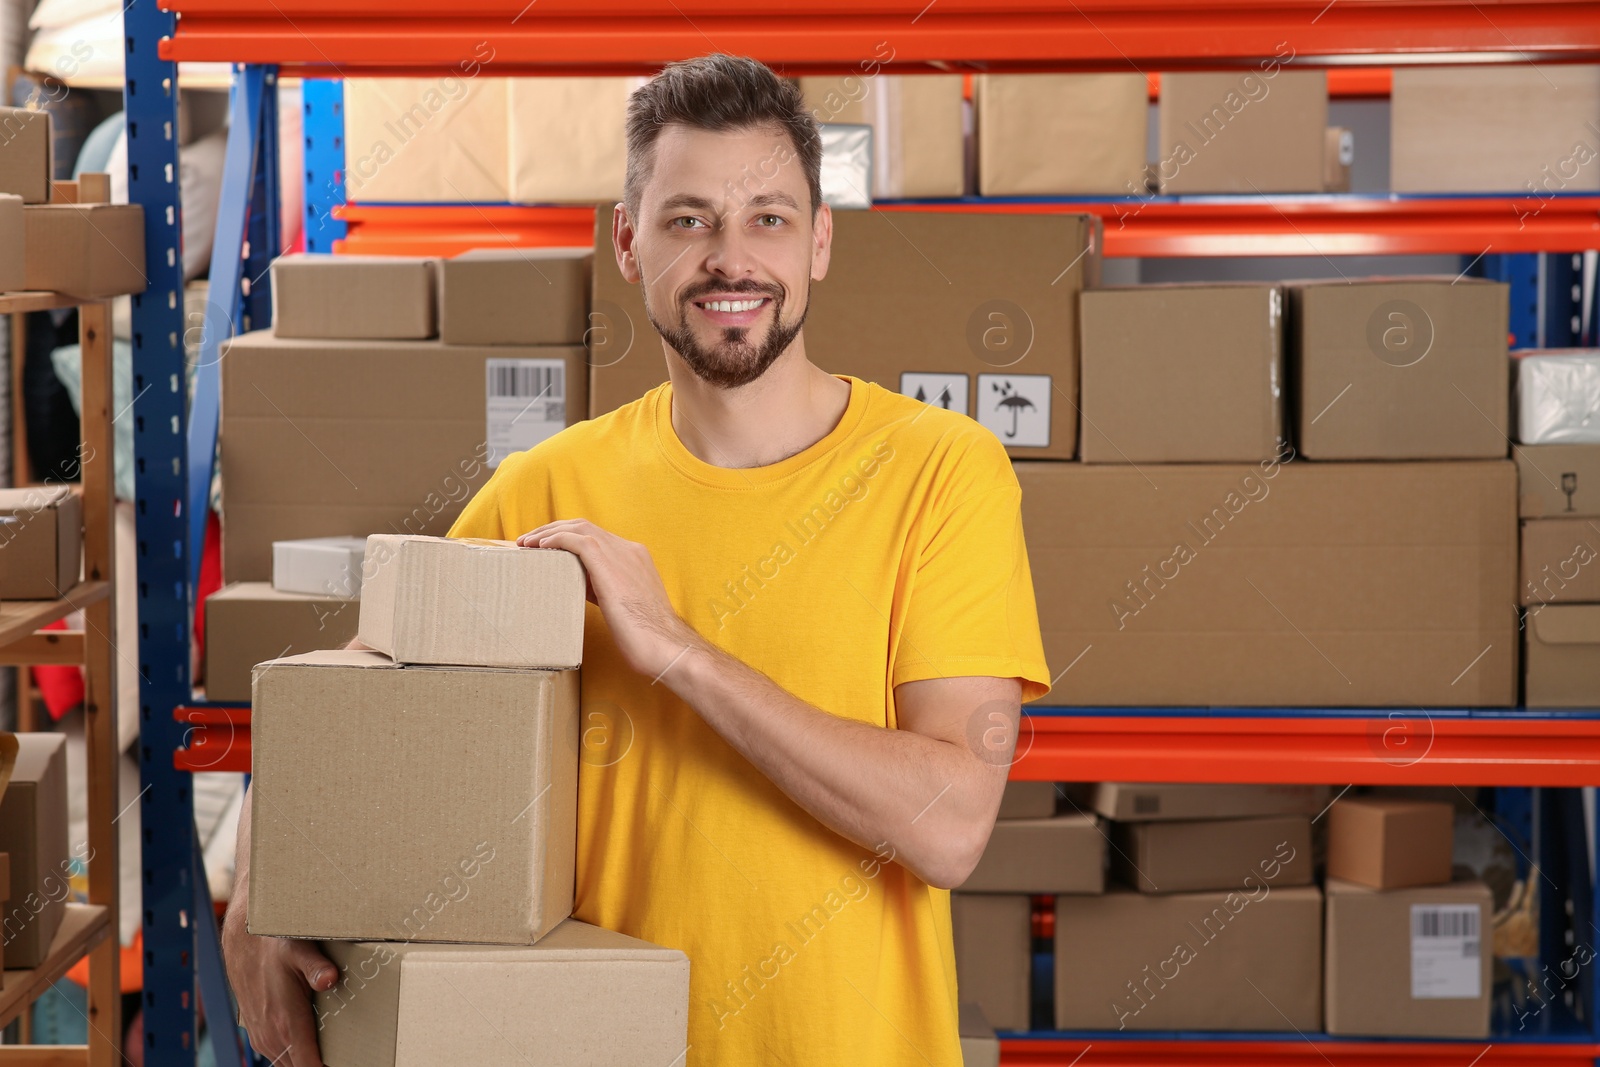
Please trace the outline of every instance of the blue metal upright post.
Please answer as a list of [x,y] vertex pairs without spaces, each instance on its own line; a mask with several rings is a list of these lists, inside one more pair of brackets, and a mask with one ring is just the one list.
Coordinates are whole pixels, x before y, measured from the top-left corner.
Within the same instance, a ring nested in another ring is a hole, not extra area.
[[304,227],[306,251],[324,253],[333,251],[333,243],[346,235],[346,223],[333,217],[333,209],[344,203],[344,177],[345,157],[344,88],[342,79],[306,79],[302,84],[305,181],[305,218]]

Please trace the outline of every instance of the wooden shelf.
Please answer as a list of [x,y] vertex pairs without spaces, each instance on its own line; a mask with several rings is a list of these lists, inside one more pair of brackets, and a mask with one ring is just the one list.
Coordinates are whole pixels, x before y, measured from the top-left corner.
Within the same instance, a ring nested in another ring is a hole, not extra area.
[[74,307],[94,301],[87,299],[54,292],[36,291],[14,291],[0,294],[0,313],[13,313],[32,312]]
[[0,604],[0,647],[33,633],[43,627],[66,616],[74,611],[105,599],[110,594],[110,583],[106,581],[89,581],[78,584],[66,597],[58,600],[36,601],[11,600]]
[[92,948],[107,938],[111,931],[110,909],[102,906],[68,903],[64,917],[42,965],[31,969],[6,969],[3,973],[3,984],[0,988],[0,1026],[7,1025],[52,984],[64,976],[68,970]]

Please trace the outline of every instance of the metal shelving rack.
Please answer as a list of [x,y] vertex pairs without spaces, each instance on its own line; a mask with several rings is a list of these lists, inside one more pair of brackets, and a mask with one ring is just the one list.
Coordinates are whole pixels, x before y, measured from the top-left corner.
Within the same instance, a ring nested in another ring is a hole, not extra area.
[[[172,829],[144,845],[146,1064],[194,1064],[197,969],[209,1004],[222,1003],[211,924],[184,922],[205,882],[197,872],[187,770],[249,768],[249,710],[194,703],[188,681],[190,604],[215,427],[215,351],[234,323],[265,324],[265,270],[276,241],[269,238],[275,124],[266,120],[274,75],[304,78],[308,249],[446,253],[466,245],[587,243],[591,234],[589,210],[498,205],[379,208],[342,203],[344,76],[446,75],[485,40],[495,47],[491,75],[647,74],[670,60],[715,49],[752,55],[793,74],[851,73],[885,41],[895,50],[891,71],[1242,69],[1290,44],[1300,65],[1325,67],[1346,95],[1384,96],[1390,67],[1445,62],[1600,62],[1600,4],[1562,0],[1023,0],[780,0],[756,10],[729,0],[358,0],[132,0],[125,9],[131,198],[146,205],[152,289],[134,306],[143,743],[146,824]],[[1576,786],[1600,785],[1600,713],[1392,709],[1077,709],[1039,709],[1029,716],[1013,777],[1054,781],[1106,779],[1537,786],[1521,818],[1555,857],[1547,873],[1598,939],[1600,921],[1586,855],[1596,839],[1584,823]],[[1571,306],[1533,293],[1559,294],[1576,269],[1569,254],[1600,248],[1600,196],[1558,196],[1519,229],[1514,197],[1337,196],[1025,201],[1033,211],[1093,211],[1107,218],[1107,255],[1459,254],[1514,286],[1512,325],[1519,345],[1572,343]],[[1315,1035],[1030,1033],[1003,1038],[1005,1064],[1115,1063],[1440,1065],[1600,1063],[1600,982],[1585,978],[1578,1011],[1549,1011],[1537,1033],[1497,1035],[1486,1049],[1469,1042],[1341,1040]],[[234,115],[204,349],[192,414],[182,394],[181,305],[173,253],[177,246],[175,103],[176,60],[235,62]],[[1542,950],[1561,950],[1554,907],[1545,909]],[[240,1046],[213,1028],[221,1063],[236,1063]],[[941,210],[995,210],[996,204],[965,200]]]

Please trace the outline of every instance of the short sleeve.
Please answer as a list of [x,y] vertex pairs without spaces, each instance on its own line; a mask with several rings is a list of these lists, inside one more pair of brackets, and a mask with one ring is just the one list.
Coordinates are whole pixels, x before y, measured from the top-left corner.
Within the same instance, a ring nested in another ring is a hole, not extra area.
[[450,538],[476,538],[498,540],[509,539],[505,531],[502,503],[502,492],[507,482],[511,464],[510,459],[500,466],[484,485],[474,494],[451,526],[446,536]]

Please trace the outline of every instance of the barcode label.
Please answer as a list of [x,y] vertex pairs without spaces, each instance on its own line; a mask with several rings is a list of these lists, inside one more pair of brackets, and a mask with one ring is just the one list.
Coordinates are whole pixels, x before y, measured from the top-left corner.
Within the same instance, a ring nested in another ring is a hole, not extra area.
[[496,467],[510,454],[531,448],[566,426],[566,364],[560,359],[488,359],[486,363],[486,438],[489,448],[489,466]]
[[1412,999],[1476,999],[1482,990],[1482,951],[1480,935],[1481,912],[1478,905],[1412,905],[1410,910],[1411,930]]

